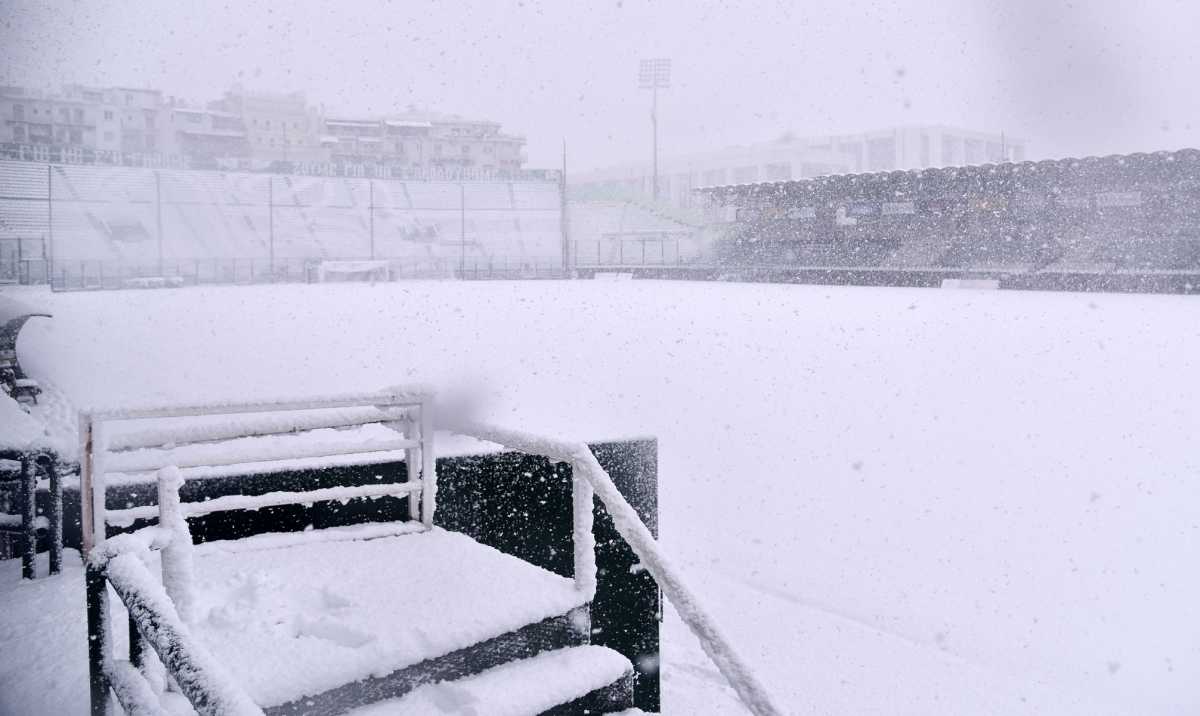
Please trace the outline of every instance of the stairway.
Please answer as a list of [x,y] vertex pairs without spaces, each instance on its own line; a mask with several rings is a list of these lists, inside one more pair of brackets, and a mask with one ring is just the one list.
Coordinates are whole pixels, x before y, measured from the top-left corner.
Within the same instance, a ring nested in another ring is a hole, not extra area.
[[[593,629],[592,601],[601,620],[610,599],[597,591],[591,491],[571,480],[556,512],[570,529],[569,567],[559,573],[493,546],[433,517],[438,474],[427,393],[397,389],[363,395],[197,409],[186,406],[85,414],[80,433],[104,438],[81,458],[82,482],[94,490],[81,498],[82,523],[92,525],[88,572],[89,656],[93,714],[105,713],[116,698],[128,713],[160,713],[163,680],[148,654],[154,654],[195,710],[208,715],[332,716],[350,713],[430,713],[497,714],[615,713],[632,709],[639,686],[629,652],[591,644],[593,633],[605,634],[603,620]],[[129,629],[128,660],[113,652],[108,602],[109,587],[124,607]],[[364,473],[329,486],[310,482],[297,468],[331,467],[348,458]],[[499,510],[508,529],[524,529],[511,510]],[[103,499],[89,475],[102,474]],[[454,503],[455,480],[443,496]],[[489,479],[485,470],[475,473],[473,483]]]
[[327,529],[320,533],[272,534],[194,546],[195,617],[190,630],[268,716],[356,714],[431,713],[421,704],[446,703],[437,713],[483,714],[604,713],[632,707],[634,671],[628,659],[609,649],[589,645],[591,630],[589,604],[571,581],[456,533],[436,528],[425,532],[419,523],[391,523]]

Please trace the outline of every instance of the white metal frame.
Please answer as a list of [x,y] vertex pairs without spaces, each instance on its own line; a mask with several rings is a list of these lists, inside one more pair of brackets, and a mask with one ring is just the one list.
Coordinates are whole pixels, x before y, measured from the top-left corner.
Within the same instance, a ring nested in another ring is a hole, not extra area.
[[[344,448],[282,451],[267,455],[266,461],[405,450],[407,481],[362,488],[342,488],[340,494],[351,491],[353,497],[404,496],[419,494],[419,499],[410,499],[410,517],[431,529],[436,505],[436,459],[433,442],[432,393],[423,389],[395,388],[377,392],[319,397],[309,399],[146,407],[83,411],[79,416],[82,536],[83,550],[88,554],[105,540],[108,524],[126,524],[140,518],[157,516],[157,508],[105,509],[106,475],[105,459],[111,450],[196,444],[246,435],[284,434],[307,428],[302,420],[281,420],[280,413],[338,408],[377,408],[380,412],[377,421],[361,416],[347,416],[346,426],[377,422],[397,423],[403,427],[404,438]],[[169,428],[122,436],[116,447],[111,447],[107,435],[108,424],[120,421],[212,415],[234,415],[264,414],[240,421],[238,429],[172,432]],[[278,492],[252,498],[238,497],[238,509],[314,501],[314,491],[292,493]],[[180,468],[247,463],[244,458],[225,460],[219,458],[175,459],[168,454],[161,464],[143,465],[149,472],[170,465]],[[223,499],[182,506],[185,516],[218,511],[234,500]],[[337,421],[325,421],[320,427],[338,427],[327,423]]]

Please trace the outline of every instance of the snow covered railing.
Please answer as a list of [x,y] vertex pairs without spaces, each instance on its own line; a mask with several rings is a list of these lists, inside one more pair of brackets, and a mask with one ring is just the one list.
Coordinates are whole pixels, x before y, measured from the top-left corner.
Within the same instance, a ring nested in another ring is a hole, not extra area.
[[[173,682],[198,712],[204,716],[261,716],[262,710],[190,631],[181,612],[188,599],[184,593],[170,594],[169,589],[153,577],[137,552],[99,552],[87,564],[88,617],[90,633],[94,622],[101,626],[89,635],[89,660],[93,666],[91,674],[92,716],[104,716],[109,712],[110,688],[127,714],[165,714],[161,701],[162,678],[145,646],[149,645]],[[110,649],[111,634],[106,593],[109,585],[126,606],[129,617],[129,660],[116,659]],[[190,549],[190,536],[186,547],[174,535],[163,544],[164,571],[168,570],[166,550],[179,547]],[[167,584],[173,584],[172,577],[163,575]],[[161,539],[163,530],[158,530],[155,536]]]
[[[498,444],[509,449],[570,464],[573,477],[573,504],[575,519],[575,564],[577,583],[581,578],[581,570],[586,570],[585,580],[589,580],[592,594],[595,589],[594,543],[591,531],[592,496],[598,497],[611,516],[614,526],[675,607],[706,653],[733,688],[744,705],[756,716],[776,716],[783,713],[773,702],[768,692],[735,650],[683,581],[680,573],[668,561],[654,537],[599,463],[587,444],[557,440],[486,424],[470,423],[452,426],[455,432]],[[586,534],[581,533],[586,513]]]
[[[395,388],[373,393],[324,396],[310,399],[92,410],[80,414],[82,541],[85,553],[105,539],[108,525],[122,526],[155,513],[139,507],[112,511],[111,520],[105,502],[107,473],[120,473],[123,481],[140,475],[149,481],[160,467],[201,468],[244,465],[260,467],[272,463],[360,455],[376,455],[404,451],[408,485],[391,484],[387,493],[326,495],[288,500],[284,492],[259,497],[259,503],[210,509],[256,509],[268,506],[338,499],[419,494],[419,499],[410,499],[410,517],[432,528],[436,497],[436,473],[432,443],[433,435],[429,391],[419,388]],[[345,428],[367,428],[386,426],[364,439],[345,435]],[[185,506],[187,516],[202,514],[199,506]],[[176,419],[194,419],[181,425]]]
[[[159,663],[199,714],[260,714],[264,713],[189,631],[194,603],[191,583],[192,540],[186,518],[218,512],[254,510],[273,506],[409,496],[409,516],[417,530],[432,528],[436,493],[436,471],[429,393],[416,390],[394,389],[382,392],[307,400],[95,411],[80,415],[83,544],[87,559],[87,606],[92,714],[108,714],[113,694],[129,714],[163,714],[160,697],[164,682],[155,665]],[[404,450],[406,481],[249,495],[228,495],[200,502],[180,503],[179,490],[184,481],[179,466],[237,465],[376,452]],[[157,470],[158,505],[107,510],[105,476],[112,468]],[[129,659],[120,661],[112,655],[108,586],[121,598],[129,614]],[[360,428],[378,422],[399,438],[339,441],[313,432],[336,428]],[[193,425],[137,425],[109,441],[111,422],[204,417]],[[159,524],[107,538],[108,528],[156,518]],[[148,551],[161,551],[162,582],[152,576],[142,560]],[[157,662],[145,647],[147,643],[158,657]]]
[[400,422],[410,417],[412,411],[405,408],[381,408],[370,406],[366,407],[340,408],[313,411],[241,415],[233,419],[171,427],[134,427],[109,435],[109,450],[116,451],[150,448],[167,444],[200,443],[247,437],[289,434],[325,428],[340,428],[377,423]]
[[[386,497],[403,497],[419,491],[422,487],[420,481],[404,483],[386,483],[373,485],[336,487],[294,492],[280,491],[253,496],[229,495],[199,502],[191,502],[180,505],[180,512],[185,518],[235,510],[257,510],[266,507],[301,504],[309,504],[325,501],[347,501],[352,499]],[[137,521],[159,517],[160,504],[107,511],[107,524],[126,528]]]
[[105,464],[106,471],[126,473],[151,473],[168,465],[181,468],[223,466],[306,458],[398,451],[419,448],[419,441],[412,439],[386,439],[349,443],[333,440],[314,440],[309,436],[289,436],[265,445],[237,445],[254,440],[232,440],[225,443],[210,443],[177,447],[169,449],[144,449],[128,452],[110,452]]
[[[180,505],[178,491],[183,481],[177,468],[165,467],[158,473],[158,525],[113,537],[91,551],[86,564],[86,581],[91,677],[92,714],[98,716],[109,713],[110,692],[114,695],[125,713],[140,716],[166,716],[161,693],[167,686],[162,670],[171,677],[171,687],[180,690],[200,715],[260,716],[264,712],[190,631],[189,626],[194,620],[194,601],[192,571],[192,538]],[[111,649],[111,630],[107,590],[110,585],[128,612],[129,659],[115,659]],[[148,551],[161,551],[161,582],[152,576],[143,558]]]
[[[0,459],[12,460],[20,463],[18,493],[19,515],[0,515],[0,532],[19,534],[22,565],[22,579],[32,579],[36,578],[36,563],[38,531],[45,529],[49,538],[49,575],[57,574],[61,571],[63,550],[62,523],[62,483],[58,458],[53,452],[45,450],[0,451]],[[37,472],[39,463],[44,467],[48,480],[48,515],[44,517],[37,516]]]

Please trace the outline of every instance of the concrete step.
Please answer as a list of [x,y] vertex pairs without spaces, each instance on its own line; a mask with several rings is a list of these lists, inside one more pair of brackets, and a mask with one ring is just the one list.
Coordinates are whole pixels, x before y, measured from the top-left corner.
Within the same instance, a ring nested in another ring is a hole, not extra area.
[[634,674],[630,661],[613,650],[597,646],[576,646],[541,653],[530,658],[513,661],[465,678],[428,684],[415,689],[403,697],[373,704],[348,712],[353,716],[423,716],[429,714],[484,716],[563,716],[587,713],[617,713],[632,708]]

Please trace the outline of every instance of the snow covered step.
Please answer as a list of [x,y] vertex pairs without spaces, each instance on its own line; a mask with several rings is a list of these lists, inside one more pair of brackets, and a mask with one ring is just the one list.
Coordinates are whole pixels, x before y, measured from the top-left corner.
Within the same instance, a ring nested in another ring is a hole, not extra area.
[[195,548],[196,602],[200,612],[192,630],[269,714],[337,714],[362,704],[401,696],[422,684],[467,676],[512,660],[586,642],[591,627],[584,594],[575,589],[573,581],[476,542],[463,535],[441,530],[357,540],[366,526],[284,535],[263,535],[235,541],[206,543]]
[[608,713],[629,709],[632,703],[633,672],[631,664],[625,657],[610,649],[598,646],[578,646],[540,653],[533,657],[504,664],[463,679],[423,685],[403,697],[374,704],[351,711],[348,716],[424,716],[430,714],[470,716],[532,716],[550,713]]

